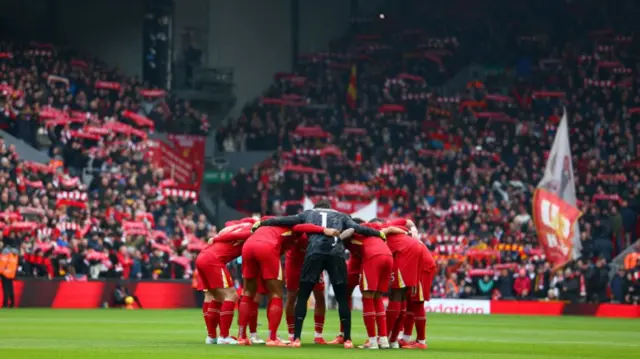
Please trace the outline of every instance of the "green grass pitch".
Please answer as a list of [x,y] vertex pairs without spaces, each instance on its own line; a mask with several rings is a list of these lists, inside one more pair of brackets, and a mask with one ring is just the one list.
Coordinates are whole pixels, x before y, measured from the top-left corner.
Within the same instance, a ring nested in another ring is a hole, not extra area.
[[[215,346],[204,345],[205,331],[200,310],[139,310],[131,311],[116,309],[86,310],[19,309],[15,310],[0,310],[0,359],[49,359],[62,358],[103,359],[126,358],[137,359],[190,358],[278,359],[282,358],[331,359],[346,356],[350,359],[369,358],[479,358],[504,359],[569,358],[640,358],[640,320],[575,317],[465,316],[428,314],[428,351],[397,350],[371,351],[356,349],[346,352],[342,347],[313,345],[308,342],[312,340],[313,322],[312,312],[308,315],[303,336],[303,348],[282,348]],[[355,344],[360,344],[366,337],[360,312],[353,312]],[[332,338],[337,330],[337,312],[327,312],[326,339]],[[266,321],[262,310],[260,334],[266,336]],[[286,325],[283,320],[280,335],[285,336]]]

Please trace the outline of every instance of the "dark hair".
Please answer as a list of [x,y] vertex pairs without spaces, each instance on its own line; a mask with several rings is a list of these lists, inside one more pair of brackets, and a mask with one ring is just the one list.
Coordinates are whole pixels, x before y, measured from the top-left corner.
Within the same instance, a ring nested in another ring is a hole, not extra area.
[[359,218],[352,218],[352,219],[355,223],[360,224],[366,222],[363,219]]
[[319,201],[315,203],[314,208],[329,209],[333,208],[332,207],[331,202],[328,200],[326,200],[322,199],[324,200],[319,200]]
[[371,223],[383,223],[384,221],[382,219],[378,218],[374,218],[369,221]]

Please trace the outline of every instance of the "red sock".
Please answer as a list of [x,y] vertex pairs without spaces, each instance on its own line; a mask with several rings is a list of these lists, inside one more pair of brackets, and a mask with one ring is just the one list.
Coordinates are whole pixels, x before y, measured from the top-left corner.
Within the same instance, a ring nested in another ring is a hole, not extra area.
[[223,301],[220,311],[220,336],[224,338],[229,338],[229,331],[233,320],[235,305],[235,301]]
[[[218,336],[217,335],[212,333],[215,333],[215,329],[211,327],[210,328],[209,317],[209,310],[210,302],[204,302],[202,308],[203,317],[207,330],[208,335],[210,338],[214,338]],[[212,336],[212,334],[214,335],[216,336]]]
[[210,302],[204,302],[202,307],[202,311],[205,322],[206,324],[208,315],[208,311],[210,304]]
[[[209,308],[209,314],[208,318],[209,324],[213,329],[213,333],[216,333],[217,327],[219,326],[220,320],[220,314],[221,310],[222,302],[216,301],[214,301],[210,303]],[[216,338],[214,337],[216,336],[212,337],[210,338]]]
[[397,341],[400,330],[403,326],[404,317],[406,312],[406,301],[404,301],[399,305],[401,305],[401,309],[400,309],[397,321],[396,321],[391,334],[390,338],[390,342],[394,342]]
[[414,321],[414,312],[412,311],[407,311],[405,314],[403,322],[403,335],[411,336],[413,331]]
[[426,340],[426,312],[424,306],[424,302],[414,302],[412,306],[412,310],[414,315],[416,328],[417,340]]
[[363,318],[367,333],[367,336],[370,338],[376,336],[376,316],[374,300],[373,298],[362,298],[363,312]]
[[325,320],[325,315],[323,314],[314,314],[315,330],[316,333],[321,334],[323,333],[323,329]]
[[401,307],[401,302],[395,301],[389,301],[388,306],[386,312],[386,316],[387,330],[392,332],[394,328],[399,316]]
[[251,310],[253,299],[252,297],[242,295],[238,310],[239,314],[238,323],[239,329],[239,333],[238,338],[247,338],[246,330],[250,319]]
[[256,333],[257,331],[259,304],[254,301],[253,300],[251,307],[251,312],[248,325],[249,327],[249,332],[252,333]]
[[376,320],[378,336],[380,337],[384,337],[388,336],[387,327],[386,316],[385,312],[384,303],[381,297],[374,299],[374,303],[376,315]]
[[282,298],[275,297],[270,300],[267,316],[268,314],[268,323],[270,334],[270,340],[277,340],[277,331],[279,326],[281,322],[283,311],[283,302]]

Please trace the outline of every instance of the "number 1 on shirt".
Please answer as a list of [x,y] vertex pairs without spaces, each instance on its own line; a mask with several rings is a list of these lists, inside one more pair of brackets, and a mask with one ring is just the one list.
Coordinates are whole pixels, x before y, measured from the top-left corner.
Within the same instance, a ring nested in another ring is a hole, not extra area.
[[325,212],[320,212],[320,214],[322,218],[321,222],[321,226],[326,228],[327,224],[327,218],[328,214]]

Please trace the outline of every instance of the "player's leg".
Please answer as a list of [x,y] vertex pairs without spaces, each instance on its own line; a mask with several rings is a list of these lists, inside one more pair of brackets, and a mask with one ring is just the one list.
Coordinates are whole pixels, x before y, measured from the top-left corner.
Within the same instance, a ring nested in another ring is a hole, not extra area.
[[390,345],[391,343],[392,347],[398,347],[391,338],[393,330],[399,318],[402,305],[402,300],[404,299],[405,285],[400,271],[398,268],[396,260],[390,278],[391,288],[388,305],[386,311],[386,323],[389,334]]
[[253,306],[254,298],[257,292],[259,274],[260,270],[259,263],[256,257],[256,253],[260,250],[258,242],[247,242],[242,250],[242,266],[243,290],[238,309],[238,326],[239,332],[238,337],[240,345],[250,345],[251,343],[247,336],[247,327],[249,323]]
[[[285,305],[285,313],[289,336],[289,341],[293,340],[295,325],[295,310],[296,298],[298,294],[298,290],[293,290],[287,289],[287,297]],[[299,288],[299,282],[298,285]]]
[[407,310],[407,305],[408,301],[407,299],[411,288],[405,292],[404,298],[406,298],[401,302],[401,306],[398,319],[396,322],[394,327],[390,335],[390,342],[398,342],[398,340],[400,333],[403,328],[404,320]]
[[411,340],[414,323],[416,326],[416,330],[419,334],[422,330],[418,328],[420,319],[419,316],[419,308],[424,306],[424,298],[422,291],[421,282],[418,286],[412,289],[406,301],[407,305],[407,309],[405,315],[402,325],[404,328],[402,337],[398,341],[401,348],[414,348],[417,342]]
[[335,293],[338,306],[340,321],[344,330],[344,348],[353,348],[353,344],[351,340],[351,313],[349,303],[349,298],[347,284],[347,267],[345,259],[339,256],[327,256],[323,262],[323,269],[328,272],[330,281]]
[[393,270],[393,260],[391,256],[380,256],[379,260],[376,264],[378,279],[376,290],[374,297],[374,307],[376,315],[376,323],[378,338],[378,344],[381,349],[388,349],[390,346],[388,338],[389,333],[388,332],[385,309],[382,294],[388,292],[391,279],[391,274]]
[[280,254],[278,248],[265,246],[261,250],[254,253],[259,264],[259,271],[260,281],[265,288],[263,291],[269,295],[269,302],[267,311],[269,331],[269,339],[266,344],[269,346],[279,346],[283,345],[277,338],[277,331],[282,318],[284,289],[284,274],[280,258]]
[[234,311],[238,298],[236,290],[233,286],[233,281],[226,267],[221,267],[216,270],[220,275],[208,277],[214,279],[213,281],[209,281],[209,285],[213,287],[212,293],[214,297],[214,302],[217,301],[222,303],[220,309],[219,324],[220,334],[217,340],[217,344],[239,344],[236,340],[230,337],[229,331],[233,321]]
[[[218,300],[214,297],[214,298],[210,304],[208,310],[209,308],[209,315],[208,317],[209,321],[209,325],[213,328],[214,332],[218,329],[220,321],[220,317],[221,309],[223,302]],[[216,340],[217,342],[217,337]]]
[[[355,272],[350,271],[348,263],[347,293],[349,309],[351,312],[352,308],[352,294],[358,284],[360,279],[360,275],[359,271]],[[327,344],[334,345],[338,344],[341,345],[344,343],[344,329],[342,323],[340,325],[340,331],[336,338]]]
[[378,342],[379,348],[383,349],[387,349],[390,347],[388,337],[389,333],[388,333],[386,317],[384,302],[383,301],[383,297],[381,292],[376,292],[374,296],[374,307],[376,314],[376,325],[378,337]]
[[365,260],[362,265],[362,272],[360,282],[360,286],[362,293],[363,319],[367,333],[368,339],[364,346],[365,348],[378,349],[378,339],[376,333],[376,317],[374,297],[378,287],[378,260],[379,256],[378,256]]
[[299,291],[296,299],[295,312],[295,317],[294,340],[291,345],[294,347],[299,347],[302,329],[307,312],[307,302],[318,279],[323,269],[323,258],[318,255],[308,255],[304,260],[302,268]]
[[282,319],[283,309],[284,284],[282,280],[277,279],[265,280],[266,288],[270,297],[267,314],[268,318],[269,332],[269,339],[266,344],[269,346],[284,346],[284,344],[279,341],[277,336],[277,332]]
[[412,344],[411,339],[413,331],[414,324],[414,313],[412,309],[411,310],[413,302],[414,301],[410,301],[408,305],[410,306],[404,315],[402,326],[402,334],[401,338],[399,338],[398,342],[401,347],[403,347],[407,345]]
[[256,294],[252,303],[248,326],[249,330],[249,338],[252,344],[266,344],[258,335],[257,331],[259,310],[260,303],[262,303],[265,294],[267,294],[266,289],[264,289],[264,284],[260,284],[263,282],[258,280],[258,289]]
[[407,288],[392,288],[390,293],[388,306],[386,311],[387,329],[389,332],[389,341],[392,348],[400,348],[397,342],[397,332],[395,332],[396,324],[399,323],[401,314],[402,306],[404,299],[404,295]]
[[409,302],[410,307],[408,311],[413,312],[413,316],[415,320],[415,324],[416,328],[417,338],[416,342],[408,343],[403,346],[403,348],[408,349],[426,349],[426,314],[424,306],[424,301],[415,300]]
[[[214,301],[214,296],[206,290],[204,292],[204,300],[202,309],[203,313],[203,316],[207,330],[207,337],[204,344],[215,344],[217,337],[217,325],[213,319],[215,309],[213,305]],[[219,316],[219,307],[218,309],[218,318]]]
[[285,280],[287,292],[287,296],[285,306],[285,313],[287,325],[288,327],[289,341],[293,340],[295,325],[295,305],[300,283],[300,277],[302,262],[295,260],[299,257],[293,257],[288,254],[285,258]]
[[431,287],[436,270],[435,265],[428,267],[428,271],[423,271],[419,285],[417,295],[411,303],[411,309],[415,322],[417,337],[416,342],[405,346],[406,348],[413,349],[427,349],[426,338],[426,313],[424,305],[424,301],[430,301]]
[[378,349],[378,339],[376,333],[376,316],[374,300],[375,295],[375,291],[367,290],[362,292],[363,320],[365,327],[367,333],[368,341],[364,346],[365,348],[374,349]]
[[324,272],[320,278],[318,283],[314,286],[313,293],[315,301],[314,314],[314,326],[315,330],[314,337],[314,343],[323,345],[327,343],[323,337],[323,330],[325,321],[326,309],[325,293],[324,276]]
[[207,337],[204,344],[215,344],[217,341],[217,329],[220,313],[221,301],[217,301],[211,288],[224,286],[224,278],[220,278],[221,274],[219,268],[222,264],[215,266],[211,259],[205,255],[197,257],[196,264],[196,268],[199,274],[197,284],[197,289],[204,291],[203,315],[207,331]]
[[[257,292],[257,278],[243,278],[243,290],[238,309],[238,325],[239,335],[238,333],[239,344],[244,345],[249,345],[251,344],[247,336],[247,327],[249,323],[254,304],[254,298]],[[243,272],[244,274],[244,267]]]

